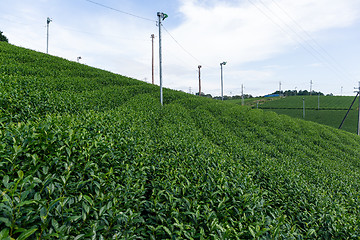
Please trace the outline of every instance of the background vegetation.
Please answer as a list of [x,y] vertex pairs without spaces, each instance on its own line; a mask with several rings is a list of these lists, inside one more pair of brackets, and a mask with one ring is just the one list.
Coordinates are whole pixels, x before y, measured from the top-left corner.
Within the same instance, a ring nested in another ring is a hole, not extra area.
[[16,47],[5,43],[0,43],[0,230],[0,239],[139,239],[332,239],[355,239],[360,237],[360,194],[360,138],[353,134],[330,127],[269,112],[164,89],[164,106],[160,108],[158,87],[132,79],[51,56]]

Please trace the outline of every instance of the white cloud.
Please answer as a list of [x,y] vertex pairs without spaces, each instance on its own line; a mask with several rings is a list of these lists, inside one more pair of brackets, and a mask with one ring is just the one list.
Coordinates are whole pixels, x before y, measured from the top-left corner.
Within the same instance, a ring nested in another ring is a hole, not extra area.
[[[184,48],[200,60],[202,64],[209,67],[214,77],[213,82],[208,83],[211,89],[218,85],[219,62],[228,60],[227,70],[228,88],[239,83],[239,76],[234,72],[242,68],[242,64],[270,59],[283,53],[294,51],[299,44],[304,46],[315,55],[318,54],[308,45],[309,39],[309,33],[315,39],[318,33],[329,29],[345,27],[351,25],[357,20],[360,7],[360,2],[355,0],[334,1],[330,0],[312,0],[292,1],[282,0],[276,1],[270,0],[228,1],[183,0],[180,10],[184,17],[184,22],[179,26],[171,31],[172,34]],[[165,37],[164,42],[169,45],[169,50],[166,54],[170,56],[177,56],[172,58],[167,57],[168,64],[179,65],[189,69],[196,69],[197,61],[179,48],[169,37]],[[256,71],[261,77],[257,80],[278,82],[270,77],[274,74],[265,74],[260,70]],[[247,74],[241,78],[243,82],[249,81],[254,76]],[[181,82],[179,79],[171,82]],[[181,75],[176,77],[180,79]],[[166,19],[164,25],[166,26]]]
[[[220,62],[227,61],[224,71],[225,92],[232,92],[238,95],[239,86],[244,83],[248,91],[253,90],[253,95],[264,94],[276,88],[282,72],[295,71],[291,73],[296,77],[306,71],[296,71],[296,56],[289,58],[291,54],[297,54],[301,51],[306,53],[299,43],[306,45],[309,40],[303,30],[307,31],[314,39],[328,40],[327,30],[349,27],[359,19],[360,5],[359,0],[303,0],[299,1],[279,0],[180,0],[179,12],[165,20],[163,24],[177,41],[199,61],[190,56],[163,30],[163,60],[164,86],[188,92],[189,87],[196,90],[198,82],[197,65],[202,64],[203,92],[220,95]],[[154,22],[147,22],[87,3],[67,0],[36,1],[24,0],[0,0],[0,23],[6,27],[2,30],[12,43],[45,52],[46,46],[46,17],[50,16],[55,19],[50,26],[50,53],[75,61],[79,55],[83,58],[81,62],[142,80],[146,78],[151,82],[151,34],[155,33],[155,64],[156,82],[158,82],[158,32]],[[272,63],[270,60],[286,54],[287,59]],[[308,66],[314,62],[322,64],[319,60],[313,60],[300,64]],[[134,7],[142,2],[133,1],[130,5]],[[176,19],[182,19],[182,23],[174,24]],[[114,6],[121,6],[119,2],[113,1]],[[244,66],[249,63],[253,64],[250,69]],[[317,66],[311,69],[320,69],[321,65]],[[167,26],[178,26],[172,29]]]

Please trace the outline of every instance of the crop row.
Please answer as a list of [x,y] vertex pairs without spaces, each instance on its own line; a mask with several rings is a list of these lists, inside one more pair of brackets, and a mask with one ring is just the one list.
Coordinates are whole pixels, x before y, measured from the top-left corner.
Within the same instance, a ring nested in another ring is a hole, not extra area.
[[0,239],[10,237],[20,239],[249,239],[343,239],[360,238],[359,201],[360,142],[357,136],[322,125],[236,105],[193,96],[165,89],[163,107],[159,105],[157,87],[103,71],[31,51],[0,43],[0,85],[0,196]]

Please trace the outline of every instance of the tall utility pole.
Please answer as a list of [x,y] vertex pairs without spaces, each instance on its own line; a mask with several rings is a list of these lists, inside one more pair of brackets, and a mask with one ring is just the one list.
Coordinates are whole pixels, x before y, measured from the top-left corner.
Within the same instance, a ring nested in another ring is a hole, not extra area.
[[[352,107],[360,93],[360,81],[359,83],[359,88],[357,89],[358,88],[354,88],[358,90],[355,91],[353,92],[357,93],[346,114],[345,115],[345,116],[342,121],[339,127],[340,130],[349,113],[352,108]],[[357,134],[360,135],[360,96],[359,99],[359,105],[358,112],[359,110],[358,117],[358,123]]]
[[161,36],[161,22],[166,18],[169,16],[166,14],[161,12],[157,12],[158,19],[159,33],[159,67],[160,85],[160,102],[162,106],[163,104],[163,97],[162,80],[162,59]]
[[155,35],[153,34],[151,35],[152,43],[152,84],[154,84],[154,41]]
[[[360,135],[360,98],[359,96],[359,101],[358,112],[358,124],[357,135]],[[358,96],[360,93],[360,83],[359,81],[359,86],[358,90],[357,94],[358,92]]]
[[282,85],[280,80],[279,85],[279,96],[281,97],[282,96],[281,91],[281,85]]
[[242,102],[242,106],[244,106],[244,86],[242,83],[241,88]]
[[223,65],[226,65],[227,62],[222,62],[221,64],[220,62],[221,70],[221,98],[223,101]]
[[49,25],[52,20],[52,18],[51,20],[48,16],[47,21],[47,46],[46,53],[48,54],[49,39]]
[[310,97],[312,94],[312,88],[313,82],[314,81],[310,80]]
[[305,98],[303,98],[303,119],[305,119]]
[[198,65],[198,70],[199,84],[199,96],[201,96],[201,74],[200,70],[202,66],[200,65]]

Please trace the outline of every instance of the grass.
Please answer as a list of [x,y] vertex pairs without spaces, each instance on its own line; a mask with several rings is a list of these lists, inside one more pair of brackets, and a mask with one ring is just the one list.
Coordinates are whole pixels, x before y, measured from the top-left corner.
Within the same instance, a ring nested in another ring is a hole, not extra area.
[[0,207],[0,239],[256,239],[356,239],[360,237],[360,179],[360,138],[353,134],[316,123],[257,109],[164,89],[164,107],[159,105],[159,88],[136,80],[4,43],[0,43]]
[[[318,99],[318,96],[289,96],[291,97],[279,98],[248,99],[245,104],[253,108],[257,107],[266,111],[272,111],[281,114],[287,115],[296,118],[303,119],[303,97],[305,100],[305,120],[308,120],[336,128],[338,129],[345,116],[348,109],[353,101],[354,97],[348,96],[320,96]],[[353,133],[357,133],[358,110],[358,101],[356,101],[351,110],[341,129]],[[241,104],[241,101],[233,100],[234,103]]]
[[[291,96],[289,97],[281,98],[275,101],[269,101],[261,105],[261,108],[266,109],[274,109],[285,108],[293,109],[297,108],[302,109],[303,107],[303,99],[305,99],[305,107],[308,109],[318,109],[318,107],[321,109],[333,110],[337,109],[342,110],[347,110],[350,106],[354,98],[350,96],[319,96],[321,97],[315,96]],[[358,107],[358,102],[351,108],[354,109]],[[317,104],[319,99],[319,105]]]

